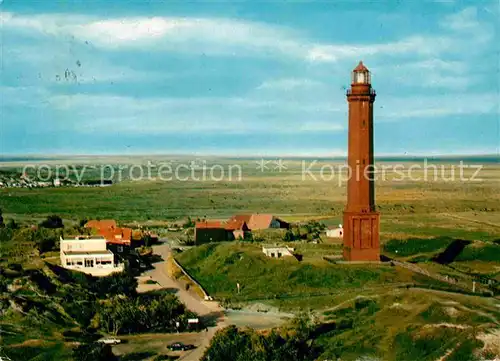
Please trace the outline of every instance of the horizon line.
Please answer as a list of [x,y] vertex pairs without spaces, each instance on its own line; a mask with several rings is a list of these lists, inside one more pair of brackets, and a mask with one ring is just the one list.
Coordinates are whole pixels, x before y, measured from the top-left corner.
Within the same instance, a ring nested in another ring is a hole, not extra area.
[[[346,159],[348,154],[299,154],[301,153],[294,154],[288,153],[286,154],[272,153],[264,155],[262,154],[234,154],[208,153],[200,154],[199,152],[189,153],[177,153],[173,152],[157,153],[150,153],[117,154],[109,153],[110,154],[102,153],[90,154],[82,153],[69,154],[53,153],[36,153],[0,154],[0,162],[4,159],[35,158],[77,158],[90,157],[105,158],[109,157],[122,158],[130,157],[165,156],[190,157],[202,157],[207,158],[211,157],[222,158],[268,158],[272,157],[293,158],[327,158]],[[428,157],[442,157],[446,158],[469,157],[500,157],[500,152],[495,153],[491,152],[483,153],[414,153],[410,154],[406,153],[383,153],[378,155],[374,155],[374,158],[392,157],[397,158]]]

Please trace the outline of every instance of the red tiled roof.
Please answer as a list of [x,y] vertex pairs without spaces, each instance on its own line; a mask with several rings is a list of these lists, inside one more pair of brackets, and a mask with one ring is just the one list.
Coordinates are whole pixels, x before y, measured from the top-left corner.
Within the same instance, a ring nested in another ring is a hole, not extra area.
[[232,216],[228,222],[242,221],[246,223],[247,227],[251,230],[266,229],[270,227],[273,217],[271,214],[255,214],[243,214]]
[[105,238],[107,243],[124,244],[130,244],[132,239],[132,228],[109,228],[107,229],[100,229],[98,233]]
[[359,63],[353,71],[356,72],[361,72],[368,71],[368,70],[365,65],[364,65],[362,61],[359,62]]
[[250,221],[248,224],[248,226],[251,230],[266,229],[270,227],[273,217],[271,214],[253,214],[251,217]]
[[106,219],[108,220],[88,220],[84,227],[87,228],[91,228],[100,230],[101,229],[117,228],[117,224],[116,221],[111,219]]
[[234,231],[235,230],[242,230],[245,228],[249,228],[244,226],[246,226],[246,222],[242,220],[239,220],[231,219],[227,221],[225,225],[225,229],[228,230]]
[[251,214],[242,214],[238,215],[235,215],[230,218],[229,221],[242,221],[246,223],[248,223],[250,220],[252,216]]
[[195,228],[200,229],[205,229],[220,228],[224,228],[224,227],[220,221],[204,221],[200,222],[196,222],[195,227]]

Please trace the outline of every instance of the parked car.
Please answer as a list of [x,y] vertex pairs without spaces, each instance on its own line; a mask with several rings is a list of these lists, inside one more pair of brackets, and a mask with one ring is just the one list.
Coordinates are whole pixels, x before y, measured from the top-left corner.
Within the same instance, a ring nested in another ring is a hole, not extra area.
[[120,339],[112,338],[104,338],[97,341],[98,342],[106,344],[113,345],[120,344],[121,342],[121,340]]
[[188,345],[181,343],[183,342],[175,342],[177,343],[173,343],[167,346],[168,349],[172,351],[185,351],[190,350],[195,348],[195,346],[194,345],[186,344]]

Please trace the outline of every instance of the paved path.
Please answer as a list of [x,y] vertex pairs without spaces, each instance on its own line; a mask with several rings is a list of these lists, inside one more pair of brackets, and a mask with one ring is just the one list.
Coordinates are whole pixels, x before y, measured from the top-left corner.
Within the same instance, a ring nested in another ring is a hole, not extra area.
[[[153,253],[161,256],[162,261],[153,264],[153,269],[146,272],[138,278],[139,280],[138,292],[146,292],[152,290],[165,288],[174,290],[179,299],[191,310],[195,312],[202,317],[206,316],[216,318],[216,326],[208,328],[208,331],[202,331],[198,334],[201,338],[197,346],[194,350],[186,352],[178,359],[184,361],[199,361],[203,355],[204,351],[209,345],[211,340],[217,331],[231,324],[238,326],[249,326],[259,329],[276,327],[283,323],[285,319],[290,318],[290,314],[253,312],[235,311],[224,312],[224,309],[216,302],[203,300],[196,294],[186,291],[182,284],[169,277],[167,270],[167,262],[170,252],[170,248],[168,243],[164,243],[160,245],[153,246]],[[150,284],[140,283],[150,279],[156,281],[156,284]]]
[[147,279],[149,278],[157,282],[158,286],[143,284],[139,284],[138,291],[141,292],[156,288],[162,288],[175,289],[178,297],[187,307],[189,309],[197,313],[201,316],[206,316],[218,312],[222,313],[223,309],[219,306],[217,302],[211,301],[205,301],[185,290],[179,282],[169,277],[167,270],[167,261],[170,251],[168,244],[159,245],[153,246],[153,253],[159,255],[163,260],[154,264],[153,265],[153,269],[145,272],[140,278],[140,280]]
[[205,350],[209,345],[212,338],[217,330],[226,327],[224,320],[223,309],[219,306],[217,302],[211,301],[205,301],[185,290],[179,282],[169,277],[167,270],[167,261],[170,251],[169,245],[165,243],[160,245],[153,246],[153,253],[159,255],[163,260],[154,264],[153,269],[145,272],[139,279],[141,281],[147,279],[152,279],[158,283],[154,285],[139,283],[138,292],[145,292],[154,289],[162,288],[173,289],[180,300],[186,305],[188,309],[193,311],[202,317],[207,316],[218,318],[216,327],[209,327],[207,331],[200,331],[204,335],[199,346],[192,351],[186,353],[178,360],[189,361],[199,361]]

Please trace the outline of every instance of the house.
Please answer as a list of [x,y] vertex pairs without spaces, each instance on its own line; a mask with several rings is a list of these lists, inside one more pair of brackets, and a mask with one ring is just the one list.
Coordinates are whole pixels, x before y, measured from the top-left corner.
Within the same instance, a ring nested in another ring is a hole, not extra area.
[[114,228],[118,227],[116,221],[111,219],[106,219],[108,220],[91,220],[87,221],[84,227],[98,230],[103,229]]
[[226,222],[218,221],[207,221],[197,222],[195,225],[195,240],[196,244],[219,241],[229,241],[241,238],[245,238],[245,234],[254,230],[258,230],[274,228],[289,228],[289,224],[269,214],[243,214],[241,215],[236,215],[230,218]]
[[96,230],[99,235],[104,237],[109,250],[111,250],[115,254],[122,257],[128,254],[133,246],[132,242],[133,238],[133,233],[132,228],[118,227],[115,220],[107,219],[109,220],[90,220],[85,225],[86,228],[90,228]]
[[254,214],[244,214],[236,215],[230,218],[228,222],[234,221],[245,222],[247,226],[250,231],[256,230],[260,230],[272,228],[289,228],[289,223],[286,222],[270,214],[262,214],[256,213]]
[[218,221],[202,221],[200,222],[196,222],[195,227],[195,232],[194,236],[196,244],[221,241],[227,241],[227,232],[228,232],[222,222]]
[[132,246],[132,228],[125,228],[117,227],[115,228],[102,229],[98,231],[99,235],[103,236],[106,240],[107,248],[117,255],[122,257],[130,253]]
[[343,234],[344,234],[342,225],[341,224],[337,227],[329,227],[326,232],[326,236],[330,238],[343,238]]
[[280,258],[286,256],[293,256],[293,252],[296,250],[287,246],[263,246],[262,250],[265,255],[269,257],[276,258]]
[[115,264],[113,252],[107,249],[106,239],[102,236],[79,236],[60,238],[60,258],[62,267],[69,269],[76,270],[95,276],[106,276],[114,272],[120,272],[124,269],[123,264]]
[[241,239],[245,238],[245,233],[249,232],[250,230],[245,221],[241,220],[237,220],[231,219],[226,222],[224,226],[227,232],[226,237],[227,235],[227,240],[233,240],[241,238]]
[[250,231],[246,223],[242,220],[231,219],[225,222],[219,221],[206,221],[196,222],[195,227],[195,243],[198,244],[210,242],[225,241],[230,241],[245,237],[245,233]]

